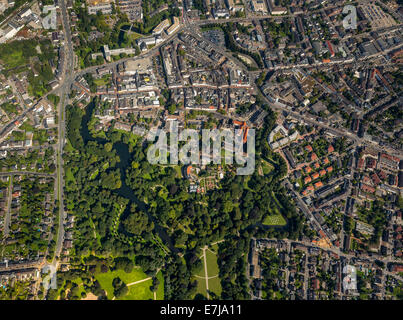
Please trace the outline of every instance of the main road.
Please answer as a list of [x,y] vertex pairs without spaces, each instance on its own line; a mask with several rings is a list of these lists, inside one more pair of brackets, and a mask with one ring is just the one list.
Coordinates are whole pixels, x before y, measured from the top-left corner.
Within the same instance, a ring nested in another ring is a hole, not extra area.
[[60,6],[62,17],[62,24],[65,37],[65,55],[64,72],[62,72],[62,76],[58,90],[59,96],[61,97],[58,109],[58,132],[57,155],[57,175],[56,179],[57,189],[57,197],[59,205],[59,225],[54,258],[52,264],[57,267],[59,255],[61,251],[64,238],[64,225],[65,217],[63,192],[64,182],[63,178],[64,174],[63,165],[63,150],[65,142],[65,108],[68,101],[67,95],[74,77],[73,68],[74,70],[74,53],[71,38],[71,34],[67,9],[66,6],[66,0],[60,1]]

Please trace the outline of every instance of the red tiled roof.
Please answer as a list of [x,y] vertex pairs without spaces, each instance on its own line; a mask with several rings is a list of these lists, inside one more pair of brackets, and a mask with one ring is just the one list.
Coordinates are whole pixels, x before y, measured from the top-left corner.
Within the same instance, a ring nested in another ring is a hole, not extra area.
[[304,184],[306,184],[312,181],[311,177],[310,176],[306,176],[308,177],[305,177],[304,182]]
[[315,188],[319,188],[323,186],[323,184],[320,180],[319,182],[317,182],[314,184]]
[[400,159],[394,156],[388,154],[382,153],[380,157],[383,158],[396,162],[399,162],[400,160]]

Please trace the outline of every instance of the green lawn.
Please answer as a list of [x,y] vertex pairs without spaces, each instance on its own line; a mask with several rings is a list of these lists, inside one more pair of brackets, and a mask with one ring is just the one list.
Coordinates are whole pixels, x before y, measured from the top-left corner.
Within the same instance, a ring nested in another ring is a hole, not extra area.
[[282,226],[286,225],[286,221],[285,220],[281,214],[277,214],[275,215],[271,215],[266,217],[263,222],[264,225],[275,226]]
[[132,31],[132,32],[129,33],[129,36],[132,41],[134,41],[144,36],[144,35]]
[[81,293],[84,292],[85,292],[83,285],[83,282],[81,278],[78,278],[72,281],[72,282],[77,284],[79,287],[79,297],[81,297]]
[[66,183],[70,181],[74,182],[75,184],[75,179],[73,174],[70,168],[67,168],[65,172],[66,178]]
[[121,300],[153,300],[153,294],[149,289],[149,288],[152,284],[152,279],[146,281],[129,287],[129,291],[127,295],[120,299]]
[[157,290],[156,295],[157,300],[163,300],[164,298],[164,278],[162,272],[159,272],[157,275],[157,277],[159,281],[160,282]]
[[1,46],[0,45],[0,49],[6,49],[3,51],[5,52],[0,54],[0,60],[2,60],[3,61],[5,66],[10,69],[13,68],[27,64],[29,61],[29,55],[28,57],[24,56],[22,50],[16,45],[12,48],[6,44],[5,44]]
[[[152,279],[131,286],[130,285],[128,294],[120,300],[154,300],[154,294],[149,289],[152,284]],[[162,272],[157,273],[157,277],[160,283],[157,290],[156,295],[156,299],[159,300],[163,300],[164,298],[164,281],[163,277]]]
[[196,281],[197,279],[197,293],[202,294],[205,298],[206,296],[206,284],[205,279],[198,278],[194,278]]
[[220,278],[218,277],[207,280],[209,281],[208,282],[209,286],[209,291],[214,293],[218,296],[220,296],[222,291],[221,282]]
[[109,75],[107,75],[101,78],[97,79],[95,79],[93,80],[94,84],[96,84],[98,86],[103,86],[111,82],[110,81],[111,76]]
[[208,275],[209,277],[217,275],[219,272],[219,268],[217,262],[217,256],[207,249],[206,252],[207,269]]
[[[217,262],[217,257],[214,253],[207,249],[206,251],[205,249],[207,268],[207,277],[212,277],[217,276],[217,277],[208,280],[209,291],[214,293],[218,296],[220,296],[222,291],[220,278],[218,277],[219,269]],[[200,257],[203,263],[203,268],[195,275],[199,276],[194,278],[198,283],[197,289],[197,293],[199,293],[206,297],[207,296],[205,276],[204,261],[204,257]],[[215,250],[213,249],[215,251],[218,249],[215,244]]]
[[[140,280],[148,278],[148,277],[140,268],[135,268],[131,273],[127,273],[122,270],[110,271],[106,273],[102,273],[95,276],[101,285],[102,288],[106,291],[108,299],[113,299],[113,289],[112,282],[114,278],[119,277],[128,287],[129,291],[127,295],[120,300],[143,300],[154,299],[154,294],[149,289],[152,284],[152,279],[136,284],[129,286],[130,283],[136,282]],[[156,275],[160,283],[157,290],[156,295],[157,300],[164,300],[164,279],[161,271]]]
[[264,160],[262,160],[262,166],[263,174],[267,175],[268,174],[274,169],[274,166],[268,162]]
[[96,275],[95,277],[99,282],[102,288],[106,291],[108,299],[113,299],[113,289],[112,282],[114,278],[119,277],[127,285],[134,282],[144,279],[148,277],[141,269],[136,268],[130,273],[126,273],[125,271],[121,270],[110,271],[106,273],[101,273]]
[[66,139],[66,143],[64,149],[67,152],[74,152],[75,150],[73,146],[71,144],[69,140],[70,139]]
[[[219,268],[217,262],[217,256],[209,250],[206,250],[206,255],[207,269],[208,277],[212,277],[215,276],[219,274]],[[209,279],[208,282],[209,287],[209,291],[214,292],[219,297],[222,291],[220,279],[219,277],[214,277],[216,278]]]
[[[202,264],[202,268],[194,275],[196,275],[200,277],[205,277],[204,262],[203,257],[201,257]],[[198,279],[200,279],[199,277]]]

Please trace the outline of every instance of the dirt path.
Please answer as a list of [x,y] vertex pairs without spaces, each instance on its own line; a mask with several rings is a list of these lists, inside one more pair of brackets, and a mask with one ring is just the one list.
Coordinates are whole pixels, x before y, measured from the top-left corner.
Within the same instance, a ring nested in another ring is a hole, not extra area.
[[151,277],[146,278],[141,280],[138,280],[138,281],[127,284],[128,287],[133,285],[147,281],[153,278]]
[[205,246],[202,250],[203,250],[204,266],[205,274],[206,290],[207,299],[209,299],[209,295],[208,278],[207,266],[206,253],[206,249],[209,247]]

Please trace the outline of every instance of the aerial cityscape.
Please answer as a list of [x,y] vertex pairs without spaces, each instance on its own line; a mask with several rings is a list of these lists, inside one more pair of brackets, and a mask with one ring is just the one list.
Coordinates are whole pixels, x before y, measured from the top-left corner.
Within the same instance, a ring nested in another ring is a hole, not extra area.
[[403,0],[326,1],[319,0],[0,0],[0,300],[403,300]]

